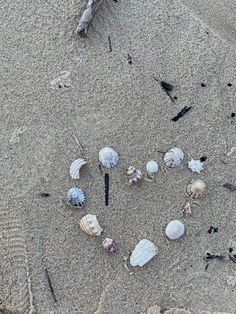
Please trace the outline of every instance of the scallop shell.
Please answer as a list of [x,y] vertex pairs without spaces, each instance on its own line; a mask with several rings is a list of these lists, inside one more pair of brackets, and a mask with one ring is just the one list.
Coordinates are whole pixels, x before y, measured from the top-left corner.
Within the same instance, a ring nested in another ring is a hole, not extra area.
[[157,247],[150,241],[146,239],[142,239],[136,246],[131,255],[130,260],[130,264],[133,266],[138,266],[142,267],[144,265],[150,260],[157,254]]
[[203,164],[200,160],[196,160],[192,159],[188,162],[188,168],[189,168],[194,172],[200,173],[204,168],[203,169]]
[[206,189],[206,184],[203,180],[199,179],[194,179],[192,180],[191,180],[187,186],[187,187],[186,191],[188,196],[194,198],[199,198],[203,196]]
[[184,158],[184,154],[182,150],[178,148],[172,148],[165,154],[164,158],[164,162],[166,165],[167,166],[173,168],[173,167],[177,167],[181,162]]
[[185,231],[185,227],[184,225],[181,221],[177,220],[171,220],[166,227],[165,232],[168,238],[172,239],[170,240],[175,240],[179,238],[183,235]]
[[129,184],[136,183],[142,178],[142,172],[134,167],[133,166],[129,166],[126,173],[128,182]]
[[80,177],[80,176],[79,172],[81,167],[87,163],[84,159],[80,158],[75,160],[74,160],[71,165],[70,168],[70,175],[72,179],[79,179]]
[[119,156],[117,152],[112,148],[108,147],[105,147],[101,149],[99,153],[99,159],[102,165],[106,168],[110,168],[114,167],[117,163],[119,159]]
[[103,230],[99,224],[97,220],[96,215],[88,214],[87,213],[80,221],[80,227],[83,231],[89,235],[95,236],[99,236],[102,232]]
[[117,252],[118,248],[118,246],[115,241],[109,238],[106,238],[103,242],[102,244],[105,249],[110,252],[113,253]]
[[85,202],[86,198],[84,193],[83,190],[77,187],[73,187],[69,189],[68,194],[68,202],[73,205],[76,206],[82,206]]

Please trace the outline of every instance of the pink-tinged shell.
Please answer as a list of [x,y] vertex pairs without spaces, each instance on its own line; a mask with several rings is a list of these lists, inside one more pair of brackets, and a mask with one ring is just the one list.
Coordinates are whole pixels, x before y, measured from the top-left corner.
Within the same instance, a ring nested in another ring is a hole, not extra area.
[[112,239],[108,238],[106,238],[103,242],[102,244],[105,249],[110,252],[113,253],[117,252],[118,248],[118,246],[116,242]]
[[129,166],[126,173],[128,183],[130,184],[137,183],[142,177],[142,172],[134,167],[133,166]]
[[96,215],[88,214],[87,213],[80,221],[80,227],[83,231],[89,235],[94,236],[99,236],[102,232],[103,230],[99,224],[97,220]]

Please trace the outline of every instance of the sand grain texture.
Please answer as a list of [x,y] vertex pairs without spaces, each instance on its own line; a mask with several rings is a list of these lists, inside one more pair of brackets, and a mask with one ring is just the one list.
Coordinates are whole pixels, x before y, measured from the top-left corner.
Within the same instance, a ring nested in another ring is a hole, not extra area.
[[[236,313],[235,263],[212,260],[206,272],[203,258],[206,253],[226,252],[230,246],[236,250],[236,218],[235,195],[222,187],[225,182],[234,183],[236,155],[225,155],[236,143],[234,118],[227,118],[235,111],[236,89],[235,73],[236,63],[235,43],[232,36],[228,39],[212,24],[184,2],[178,0],[148,1],[103,1],[90,27],[87,41],[80,41],[74,32],[85,1],[20,1],[0,0],[2,12],[0,37],[1,45],[1,105],[2,111],[0,140],[2,153],[0,158],[2,221],[1,269],[8,267],[1,294],[5,308],[25,314],[24,304],[30,307],[27,272],[32,284],[33,304],[38,314],[145,313],[154,305],[166,310],[175,308],[197,313],[202,311]],[[185,190],[188,181],[195,176],[187,168],[187,158],[197,159],[204,155],[209,156],[201,177],[207,181],[209,188],[206,196],[193,209],[193,217],[182,219],[186,226],[186,235],[177,242],[168,242],[163,233],[165,225],[171,220],[181,217],[181,207],[186,203]],[[67,190],[74,185],[69,176],[69,166],[79,155],[79,149],[68,131],[76,132],[84,148],[83,158],[89,163],[83,169],[78,185],[85,190],[87,198],[86,207],[76,210],[66,207]],[[89,237],[80,230],[78,220],[87,213],[96,214],[106,237],[113,238],[120,246],[119,253],[111,255],[105,253],[100,238]],[[143,237],[157,244],[159,254],[144,267],[128,271],[123,260]],[[110,183],[109,207],[104,205],[104,179],[98,167],[98,151],[105,146],[113,146],[120,154],[119,164],[109,171]],[[154,183],[144,181],[141,185],[129,187],[124,183],[124,173],[127,166],[132,165],[145,172],[145,163],[154,158],[161,167]],[[181,147],[187,156],[179,169],[165,169],[161,152],[173,147]],[[69,72],[70,86],[55,89],[49,84],[64,71]],[[174,84],[172,95],[179,98],[173,103],[154,78]],[[12,265],[7,256],[13,254],[11,232],[13,228],[20,257]],[[192,106],[192,110],[175,123],[171,120],[184,106]],[[45,267],[49,272],[58,302],[53,301],[45,274]],[[206,232],[211,225],[218,226],[219,232],[211,235]],[[46,198],[39,197],[42,192],[51,194]],[[111,40],[112,52],[109,47],[108,36]],[[128,63],[128,53],[132,59],[132,64]]]

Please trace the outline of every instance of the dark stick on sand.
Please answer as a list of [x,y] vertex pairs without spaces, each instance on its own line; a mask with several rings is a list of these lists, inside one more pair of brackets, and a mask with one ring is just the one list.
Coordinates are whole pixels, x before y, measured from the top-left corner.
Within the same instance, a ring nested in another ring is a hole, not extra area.
[[51,293],[55,302],[57,302],[56,295],[55,297],[54,289],[52,285],[52,284],[48,271],[47,267],[45,270],[45,272],[48,282]]
[[112,49],[111,38],[112,37],[108,36],[109,50],[109,52],[112,52]]
[[105,206],[108,206],[109,202],[109,174],[107,173],[106,172],[104,177],[105,193]]
[[185,106],[176,116],[171,119],[171,120],[175,122],[179,120],[181,118],[192,108],[191,106],[189,107]]
[[102,0],[89,0],[83,13],[80,19],[77,27],[76,32],[81,38],[85,38],[87,35],[88,29],[92,21],[99,6],[102,2]]

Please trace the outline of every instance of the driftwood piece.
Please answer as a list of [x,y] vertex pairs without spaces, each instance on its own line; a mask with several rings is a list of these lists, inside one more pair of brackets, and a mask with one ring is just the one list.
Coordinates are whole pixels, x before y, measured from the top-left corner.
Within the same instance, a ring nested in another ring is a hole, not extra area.
[[88,29],[94,17],[96,12],[103,0],[89,0],[83,13],[79,21],[76,31],[78,35],[82,38],[85,38],[87,35]]

